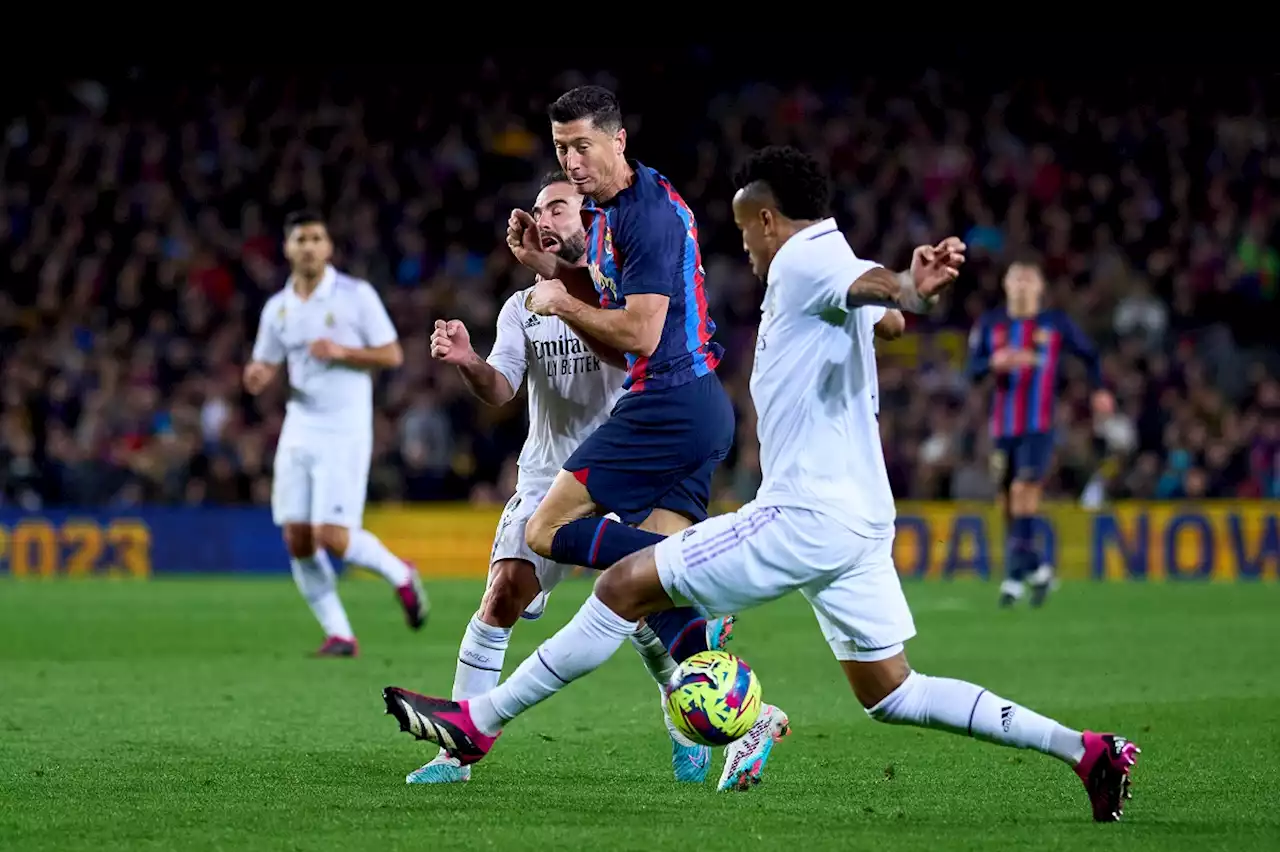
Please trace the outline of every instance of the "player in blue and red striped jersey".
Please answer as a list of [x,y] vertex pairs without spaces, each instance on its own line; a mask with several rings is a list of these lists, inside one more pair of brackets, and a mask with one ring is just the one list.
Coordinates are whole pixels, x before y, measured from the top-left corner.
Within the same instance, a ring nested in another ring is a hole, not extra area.
[[[535,553],[558,562],[602,568],[708,517],[712,474],[730,450],[735,430],[733,407],[715,372],[724,350],[711,340],[716,328],[708,313],[696,220],[685,202],[663,175],[626,156],[627,138],[616,97],[601,86],[584,86],[565,93],[548,108],[558,160],[578,192],[583,195],[588,267],[572,267],[543,251],[531,216],[516,209],[509,220],[508,244],[517,258],[544,278],[532,289],[526,306],[536,314],[559,317],[573,329],[627,355],[625,392],[606,421],[571,456],[525,528],[527,543]],[[650,624],[677,661],[706,648],[705,621],[692,609],[662,614]],[[616,513],[621,524],[603,518]]]
[[1043,483],[1052,456],[1057,392],[1064,355],[1075,356],[1085,364],[1093,390],[1092,405],[1097,414],[1109,413],[1115,402],[1103,386],[1097,349],[1064,312],[1043,308],[1044,275],[1037,263],[1020,261],[1012,264],[1004,277],[1007,304],[983,316],[970,335],[969,375],[976,381],[995,373],[990,431],[994,442],[992,464],[1006,516],[1008,567],[1001,589],[1000,604],[1007,607],[1020,599],[1029,584],[1033,606],[1042,604],[1052,584],[1053,569],[1036,550],[1035,517],[1039,510]]

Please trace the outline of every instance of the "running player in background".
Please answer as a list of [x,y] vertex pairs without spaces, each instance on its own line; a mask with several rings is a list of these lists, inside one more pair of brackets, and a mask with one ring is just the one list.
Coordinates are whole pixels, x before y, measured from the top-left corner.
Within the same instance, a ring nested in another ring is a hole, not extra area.
[[[1138,748],[1116,735],[1075,731],[972,683],[913,672],[903,649],[916,630],[892,559],[895,513],[871,396],[866,354],[874,333],[866,305],[887,303],[923,313],[958,274],[965,246],[956,238],[915,249],[909,272],[895,273],[856,257],[827,213],[829,188],[818,161],[792,148],[770,148],[756,153],[737,175],[733,210],[755,273],[767,281],[750,389],[758,414],[763,480],[756,498],[741,510],[696,524],[688,531],[625,558],[599,576],[593,594],[568,624],[524,661],[503,685],[466,703],[434,699],[396,688],[384,690],[385,703],[404,731],[439,742],[466,764],[483,759],[509,721],[603,664],[633,631],[639,618],[687,602],[710,612],[738,612],[799,590],[810,602],[824,634],[855,695],[872,719],[886,723],[931,728],[1052,755],[1073,767],[1086,786],[1096,821],[1119,820]],[[753,779],[749,763],[725,779],[722,789],[749,786]]]
[[394,587],[410,628],[419,630],[427,618],[427,599],[416,570],[392,554],[375,536],[362,528],[373,437],[372,370],[397,368],[404,359],[395,328],[372,285],[339,272],[329,264],[334,249],[324,221],[318,214],[308,211],[291,214],[286,220],[285,254],[293,271],[284,288],[269,299],[262,312],[251,361],[244,370],[246,391],[257,396],[274,380],[286,360],[290,392],[284,423],[275,453],[272,501],[274,522],[282,527],[295,582],[326,635],[320,656],[355,656],[359,647],[336,587],[336,575],[325,551],[378,573]]
[[[534,552],[559,563],[600,568],[707,517],[713,471],[729,452],[735,429],[732,404],[714,372],[724,350],[711,340],[716,327],[708,315],[696,222],[688,206],[662,174],[626,157],[627,136],[616,97],[603,87],[585,86],[566,92],[548,108],[559,163],[578,192],[591,202],[584,211],[588,271],[543,251],[537,228],[527,211],[512,211],[507,241],[516,258],[543,277],[530,292],[527,306],[534,315],[559,318],[569,327],[625,354],[628,368],[623,395],[608,418],[570,456],[526,526],[527,543]],[[707,647],[704,617],[693,609],[659,613],[649,624],[678,662]],[[592,291],[598,294],[597,307],[578,296]]]
[[1006,517],[1007,574],[1001,586],[1000,605],[1009,607],[1022,597],[1026,586],[1030,586],[1032,606],[1042,605],[1053,582],[1053,568],[1036,548],[1035,533],[1044,480],[1052,458],[1057,392],[1064,352],[1084,362],[1093,391],[1091,404],[1096,415],[1109,414],[1115,404],[1109,392],[1103,389],[1099,357],[1094,345],[1063,312],[1042,307],[1045,283],[1040,266],[1030,262],[1014,262],[1004,277],[1007,304],[983,316],[970,335],[969,375],[976,382],[992,372],[996,378],[990,426],[993,443],[992,469]]
[[[487,405],[500,406],[512,401],[523,382],[527,381],[529,433],[520,455],[516,491],[503,512],[492,548],[487,587],[479,608],[467,626],[459,652],[452,697],[461,701],[492,690],[499,683],[511,632],[520,617],[535,618],[541,614],[548,594],[573,569],[532,552],[526,542],[526,525],[562,467],[579,443],[606,419],[622,391],[626,363],[619,352],[592,352],[559,318],[534,315],[525,307],[527,289],[514,293],[500,309],[495,344],[486,361],[473,350],[467,328],[459,320],[437,321],[432,338],[432,358],[456,367],[471,393]],[[543,249],[570,263],[583,263],[586,242],[581,219],[582,198],[561,171],[544,177],[532,211]],[[710,750],[686,740],[671,724],[662,700],[663,712],[672,741],[672,766],[678,781],[703,782],[710,766]],[[643,623],[630,639],[660,688],[670,679],[676,665],[654,632]],[[450,783],[470,780],[471,770],[442,750],[433,760],[407,776],[407,783]]]

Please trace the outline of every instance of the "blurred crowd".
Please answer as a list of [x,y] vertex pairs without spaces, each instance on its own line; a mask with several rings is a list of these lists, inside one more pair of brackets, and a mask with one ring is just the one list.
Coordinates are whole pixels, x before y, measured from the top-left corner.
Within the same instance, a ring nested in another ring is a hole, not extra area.
[[[370,500],[504,500],[513,488],[517,453],[526,431],[523,397],[498,410],[470,399],[456,375],[430,361],[427,339],[433,319],[462,318],[485,353],[503,297],[529,282],[501,241],[509,208],[530,205],[538,177],[553,164],[544,104],[584,75],[529,75],[515,64],[489,59],[437,86],[410,75],[176,78],[142,71],[50,92],[5,126],[0,150],[0,501],[23,506],[263,503],[269,501],[271,458],[283,415],[283,387],[251,400],[239,386],[263,302],[287,277],[280,248],[283,215],[303,205],[326,212],[342,268],[377,285],[403,338],[406,365],[380,379]],[[1070,499],[1280,497],[1280,369],[1272,343],[1280,306],[1280,142],[1266,116],[1278,106],[1268,89],[1229,79],[1011,82],[932,73],[900,78],[751,82],[701,53],[592,80],[617,87],[634,155],[670,176],[699,217],[711,310],[727,353],[721,373],[738,406],[739,440],[717,483],[721,499],[747,500],[759,482],[758,448],[747,385],[762,288],[747,269],[728,207],[732,169],[747,150],[773,141],[800,144],[828,161],[837,187],[834,211],[859,255],[904,265],[914,245],[957,233],[970,244],[971,260],[943,316],[910,319],[907,337],[881,349],[881,427],[895,493],[902,498],[982,498],[990,495],[986,395],[963,377],[965,340],[975,317],[1000,299],[1000,277],[1010,255],[1031,246],[1045,259],[1051,303],[1066,310],[1098,343],[1119,410],[1102,421],[1089,415],[1083,369],[1070,369],[1057,416],[1059,447],[1050,492]]]

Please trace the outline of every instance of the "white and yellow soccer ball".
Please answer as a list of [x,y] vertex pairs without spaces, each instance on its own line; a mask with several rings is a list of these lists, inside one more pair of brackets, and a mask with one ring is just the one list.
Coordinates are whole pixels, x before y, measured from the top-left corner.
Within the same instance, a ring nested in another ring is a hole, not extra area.
[[728,652],[707,650],[694,654],[680,664],[665,687],[667,709],[674,726],[693,742],[710,746],[724,746],[744,736],[756,722],[761,712],[761,687],[757,676],[743,660]]

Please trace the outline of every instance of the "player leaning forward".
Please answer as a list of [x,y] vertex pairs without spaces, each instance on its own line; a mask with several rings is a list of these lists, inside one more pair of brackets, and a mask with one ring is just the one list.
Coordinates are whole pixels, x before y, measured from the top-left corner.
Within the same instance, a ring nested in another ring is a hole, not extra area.
[[[564,463],[582,441],[604,421],[623,392],[626,359],[595,341],[589,350],[578,335],[558,317],[534,315],[525,305],[529,287],[510,295],[499,313],[495,345],[486,360],[473,350],[468,329],[459,320],[437,321],[432,336],[432,358],[456,367],[471,393],[488,405],[505,405],[527,381],[529,433],[520,453],[517,488],[500,519],[490,557],[488,583],[480,607],[468,623],[459,652],[452,697],[460,701],[488,691],[499,683],[512,629],[521,617],[538,618],[548,595],[571,568],[532,552],[526,541],[526,526]],[[545,176],[531,212],[544,250],[572,264],[582,264],[586,249],[581,213],[582,199],[562,171]],[[710,750],[684,740],[666,719],[672,742],[672,767],[678,781],[703,782],[710,766]],[[660,640],[647,625],[641,625],[630,639],[660,687],[668,681],[676,666]],[[470,781],[471,770],[442,750],[433,760],[406,776],[411,785]],[[716,634],[723,631],[713,624],[707,629]]]
[[763,480],[755,500],[736,512],[699,522],[689,532],[627,556],[604,572],[580,612],[495,690],[464,703],[433,699],[391,687],[383,695],[404,729],[444,744],[464,764],[484,758],[508,721],[601,665],[650,613],[690,602],[711,613],[738,612],[798,590],[808,599],[858,701],[875,721],[938,729],[1053,755],[1072,767],[1086,785],[1095,821],[1119,820],[1138,748],[1118,735],[1075,731],[972,683],[913,672],[903,649],[916,630],[891,557],[895,512],[878,432],[866,351],[872,344],[872,317],[864,306],[885,303],[921,313],[957,274],[965,246],[956,238],[915,250],[910,271],[897,274],[855,256],[826,210],[830,190],[816,160],[791,148],[769,148],[754,155],[738,175],[732,208],[755,272],[768,282],[750,388],[758,414]]
[[336,575],[325,551],[378,573],[394,587],[410,627],[418,630],[426,620],[427,600],[415,570],[390,552],[380,540],[361,527],[373,441],[372,370],[399,367],[403,357],[396,330],[374,288],[367,282],[343,274],[328,263],[334,250],[325,223],[318,214],[300,211],[287,217],[284,251],[293,272],[283,289],[271,297],[264,307],[251,360],[245,370],[245,385],[250,394],[261,394],[287,360],[289,400],[275,456],[272,501],[274,521],[282,527],[295,582],[327,636],[318,653],[323,656],[355,656],[356,638],[336,588]]

